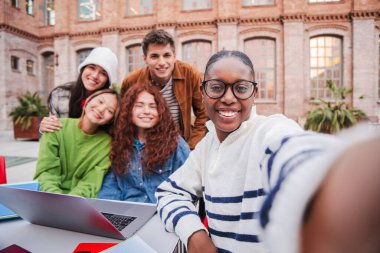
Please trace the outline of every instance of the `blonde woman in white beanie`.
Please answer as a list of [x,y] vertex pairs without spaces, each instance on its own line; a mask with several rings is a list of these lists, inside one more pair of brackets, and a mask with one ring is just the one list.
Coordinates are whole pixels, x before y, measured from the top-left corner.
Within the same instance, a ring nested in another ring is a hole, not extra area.
[[67,84],[61,85],[53,89],[49,95],[48,100],[48,104],[50,111],[50,117],[44,117],[40,125],[40,132],[54,132],[62,127],[58,118],[78,118],[81,116],[83,107],[88,96],[99,90],[109,88],[116,79],[116,73],[118,62],[116,55],[108,48],[104,47],[97,47],[92,50],[88,56],[78,67],[78,72],[79,74],[76,82],[72,82]]

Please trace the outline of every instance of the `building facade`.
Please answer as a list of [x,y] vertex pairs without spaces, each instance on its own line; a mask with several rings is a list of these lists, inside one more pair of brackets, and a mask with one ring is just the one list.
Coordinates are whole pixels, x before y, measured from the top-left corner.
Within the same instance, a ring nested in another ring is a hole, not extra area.
[[259,93],[256,101],[258,113],[265,114],[282,113],[301,122],[309,110],[318,105],[318,98],[330,99],[331,95],[326,88],[326,81],[333,80],[336,84],[354,88],[350,103],[375,118],[380,116],[380,73],[379,69],[380,25],[380,0],[115,0],[111,1],[101,0],[1,0],[0,8],[0,129],[10,129],[12,125],[8,114],[17,101],[16,97],[26,90],[39,92],[45,100],[53,87],[76,79],[78,65],[94,47],[101,46],[109,47],[119,58],[117,84],[121,83],[125,75],[136,68],[144,65],[140,45],[145,34],[152,29],[163,28],[175,37],[177,58],[189,62],[202,72],[209,57],[220,49],[245,51],[253,62],[256,72],[256,80],[259,84]]

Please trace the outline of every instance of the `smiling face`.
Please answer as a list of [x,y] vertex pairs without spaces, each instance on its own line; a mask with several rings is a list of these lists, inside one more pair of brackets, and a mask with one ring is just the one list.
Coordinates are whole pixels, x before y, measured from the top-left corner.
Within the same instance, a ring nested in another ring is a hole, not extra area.
[[[245,100],[237,99],[233,94],[230,87],[228,88],[223,96],[218,99],[209,98],[203,91],[202,93],[204,100],[206,112],[215,125],[217,136],[221,142],[232,132],[239,128],[242,122],[246,121],[249,117],[251,112],[254,100],[254,95]],[[237,58],[235,57],[226,57],[220,59],[211,65],[205,77],[205,80],[218,79],[228,83],[233,83],[241,79],[250,81],[254,81],[250,68]]]
[[85,88],[90,94],[97,90],[103,88],[108,80],[108,76],[106,71],[101,67],[97,65],[93,64],[89,64],[84,67],[81,78],[84,86]]
[[144,57],[144,60],[149,69],[152,79],[159,84],[163,85],[167,83],[170,79],[172,75],[174,68],[175,58],[175,54],[170,44],[165,45],[157,44],[150,44],[148,47],[147,53]]
[[154,127],[158,122],[158,116],[157,105],[153,95],[143,90],[138,96],[134,104],[132,111],[132,120],[133,124],[137,127],[139,135],[139,140],[142,134],[146,131],[144,130]]
[[117,109],[117,97],[113,94],[107,93],[103,93],[89,100],[85,107],[85,111],[84,116],[85,120],[84,121],[88,122],[93,125],[98,126],[104,125],[111,121],[114,117],[115,113]]

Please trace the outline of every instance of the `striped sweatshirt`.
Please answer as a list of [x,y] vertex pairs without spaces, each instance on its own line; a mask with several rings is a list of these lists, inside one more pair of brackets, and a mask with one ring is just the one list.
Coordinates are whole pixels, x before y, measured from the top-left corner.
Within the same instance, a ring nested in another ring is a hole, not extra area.
[[[329,147],[335,146],[339,142],[335,137],[303,131],[298,124],[282,115],[273,115],[268,117],[255,115],[254,109],[249,120],[244,122],[221,143],[218,139],[212,121],[207,122],[208,133],[191,153],[185,164],[158,187],[156,194],[158,201],[158,212],[167,231],[176,233],[186,246],[190,236],[198,230],[205,229],[198,216],[194,204],[200,197],[204,197],[209,227],[208,231],[219,252],[257,253],[262,252],[295,252],[298,244],[298,226],[301,221],[304,206],[311,194],[305,195],[302,203],[291,195],[304,193],[297,193],[297,189],[289,195],[278,197],[288,181],[288,175],[298,171],[308,170],[310,163],[314,163],[322,155],[328,152]],[[276,206],[278,201],[286,203],[282,206],[302,205],[298,214]],[[306,177],[313,181],[316,188],[327,169],[320,169],[314,179],[306,173]],[[289,228],[283,224],[285,219],[293,227],[286,230],[290,235],[284,235],[284,230],[278,228]],[[280,209],[278,217],[272,217],[273,207]],[[263,235],[265,240],[270,239],[269,246],[262,243]],[[297,175],[301,183],[309,184]],[[289,247],[289,251],[284,250],[283,246]],[[278,233],[285,238],[277,238]],[[314,187],[309,187],[311,193]],[[288,217],[294,215],[294,219]],[[277,247],[278,251],[273,251]]]

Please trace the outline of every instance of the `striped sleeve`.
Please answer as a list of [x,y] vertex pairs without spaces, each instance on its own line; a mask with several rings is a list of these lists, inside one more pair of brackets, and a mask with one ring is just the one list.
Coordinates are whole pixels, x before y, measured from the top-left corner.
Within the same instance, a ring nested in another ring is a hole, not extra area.
[[273,142],[263,142],[264,157],[260,165],[263,173],[264,183],[264,187],[267,195],[260,211],[260,224],[263,230],[262,239],[269,248],[269,252],[279,252],[283,253],[298,252],[298,246],[300,241],[299,234],[303,215],[307,205],[316,190],[326,174],[333,160],[332,150],[339,145],[340,141],[334,136],[309,132],[300,132],[287,135]]
[[263,237],[270,251],[274,253],[280,252],[284,253],[299,252],[300,238],[299,238],[305,211],[311,199],[334,164],[346,150],[357,145],[362,142],[380,135],[378,133],[364,124],[341,132],[338,136],[318,134],[307,134],[299,136],[295,136],[286,140],[282,140],[281,143],[271,147],[271,151],[266,156],[265,163],[262,168],[267,169],[266,177],[268,180],[269,192],[262,208],[260,220],[263,231]]
[[[166,231],[171,232],[175,232],[183,242],[187,242],[189,237],[195,232],[199,230],[206,230],[197,213],[197,210],[194,204],[202,195],[201,172],[194,159],[193,151],[181,168],[174,173],[165,181],[158,186],[156,193],[156,197],[158,201],[158,205],[157,209],[160,217],[164,224]],[[182,224],[187,224],[184,226],[180,225]]]

